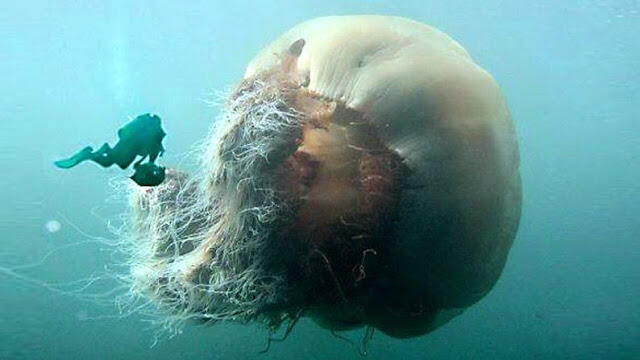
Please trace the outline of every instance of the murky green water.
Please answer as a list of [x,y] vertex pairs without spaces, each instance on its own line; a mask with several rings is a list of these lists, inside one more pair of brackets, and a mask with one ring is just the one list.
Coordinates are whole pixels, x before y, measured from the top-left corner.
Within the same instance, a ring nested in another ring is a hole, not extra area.
[[[51,162],[89,143],[100,144],[130,117],[150,111],[163,115],[167,132],[165,164],[178,164],[191,145],[201,139],[219,110],[206,103],[239,80],[249,59],[266,43],[297,23],[321,15],[374,13],[404,16],[439,27],[465,46],[477,62],[491,72],[506,92],[520,140],[524,203],[521,226],[504,273],[490,294],[453,321],[427,336],[402,341],[376,333],[368,347],[368,359],[630,359],[640,357],[640,226],[636,215],[640,212],[640,65],[640,3],[634,0],[584,1],[451,1],[328,1],[307,3],[288,1],[222,2],[36,1],[6,2],[0,6],[0,193],[0,244],[0,359],[359,359],[357,348],[304,319],[285,342],[275,344],[267,354],[259,354],[266,344],[267,331],[255,326],[229,325],[210,327],[187,325],[181,335],[153,344],[156,328],[137,314],[122,317],[110,292],[117,283],[106,277],[88,285],[94,274],[117,273],[118,255],[96,238],[113,239],[109,224],[117,226],[117,216],[126,209],[121,199],[115,198],[111,183],[124,179],[124,172],[90,166],[63,174]],[[364,334],[361,330],[343,334],[358,343]]]

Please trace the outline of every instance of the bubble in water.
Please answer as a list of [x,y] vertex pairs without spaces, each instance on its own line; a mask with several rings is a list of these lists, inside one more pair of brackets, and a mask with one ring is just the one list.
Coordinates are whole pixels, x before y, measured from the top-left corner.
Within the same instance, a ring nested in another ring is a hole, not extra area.
[[55,220],[50,220],[44,225],[48,232],[53,233],[54,233],[58,232],[61,228],[61,224],[59,221]]

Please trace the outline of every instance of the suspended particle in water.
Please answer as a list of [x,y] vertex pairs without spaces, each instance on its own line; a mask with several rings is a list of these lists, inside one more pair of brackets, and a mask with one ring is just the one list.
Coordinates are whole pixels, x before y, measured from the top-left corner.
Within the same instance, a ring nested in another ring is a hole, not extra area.
[[50,233],[54,233],[58,232],[61,228],[61,223],[58,221],[54,219],[55,220],[50,220],[46,222],[45,226],[46,230]]
[[89,319],[89,315],[88,311],[83,309],[84,310],[79,310],[76,314],[76,319],[79,321],[85,321]]

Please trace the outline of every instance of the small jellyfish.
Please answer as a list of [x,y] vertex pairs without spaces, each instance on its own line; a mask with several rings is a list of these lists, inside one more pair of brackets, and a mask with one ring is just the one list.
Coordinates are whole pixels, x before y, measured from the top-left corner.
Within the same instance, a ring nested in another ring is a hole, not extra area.
[[58,232],[61,228],[61,224],[59,221],[55,220],[50,220],[45,223],[45,229],[50,233],[54,233]]

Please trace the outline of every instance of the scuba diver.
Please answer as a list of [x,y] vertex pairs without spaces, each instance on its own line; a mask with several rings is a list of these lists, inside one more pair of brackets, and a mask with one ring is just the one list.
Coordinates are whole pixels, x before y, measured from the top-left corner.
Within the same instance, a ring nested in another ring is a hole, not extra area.
[[[84,148],[69,158],[53,162],[57,167],[65,169],[71,168],[86,160],[91,160],[104,167],[109,167],[115,163],[122,169],[126,168],[134,161],[137,156],[142,156],[133,166],[135,172],[130,178],[141,186],[156,186],[163,182],[165,177],[165,167],[159,166],[154,163],[158,156],[162,156],[164,152],[162,142],[166,134],[161,126],[161,120],[159,116],[148,113],[137,117],[118,130],[118,141],[112,149],[106,142],[95,152],[90,145]],[[142,163],[148,156],[148,162]]]

